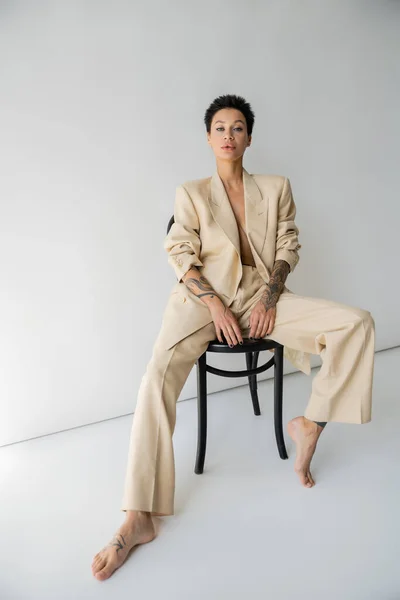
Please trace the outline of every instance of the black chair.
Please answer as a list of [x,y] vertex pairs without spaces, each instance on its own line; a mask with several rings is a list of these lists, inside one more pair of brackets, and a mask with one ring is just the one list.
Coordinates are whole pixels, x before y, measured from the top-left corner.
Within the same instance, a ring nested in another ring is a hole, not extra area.
[[[198,427],[198,438],[195,468],[195,474],[203,473],[206,449],[207,431],[207,372],[226,377],[248,377],[253,409],[256,416],[261,414],[258,397],[257,386],[257,375],[274,366],[274,426],[278,452],[281,459],[288,459],[284,439],[282,421],[283,389],[283,376],[284,346],[275,341],[270,339],[255,340],[253,341],[243,337],[243,345],[238,344],[231,349],[227,343],[222,343],[215,339],[209,343],[206,351],[196,360],[197,374]],[[206,359],[207,352],[228,353],[246,353],[246,369],[238,371],[230,371],[217,368],[207,364]],[[263,365],[257,367],[259,353],[264,350],[273,350],[274,356]],[[174,221],[174,216],[172,216],[167,226],[167,235]]]

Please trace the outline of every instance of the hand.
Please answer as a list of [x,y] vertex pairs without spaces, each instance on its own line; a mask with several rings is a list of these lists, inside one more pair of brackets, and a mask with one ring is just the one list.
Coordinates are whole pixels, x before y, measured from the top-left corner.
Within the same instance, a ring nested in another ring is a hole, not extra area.
[[265,305],[261,299],[254,307],[250,315],[249,323],[250,325],[250,329],[249,338],[263,338],[272,332],[274,327],[276,315],[276,304],[266,309]]
[[[215,299],[217,302],[211,301],[208,303],[208,307],[211,313],[215,327],[218,340],[222,343],[226,341],[231,346],[237,345],[238,342],[242,344],[243,340],[242,334],[238,322],[236,318],[230,309],[224,305],[220,299]],[[221,339],[224,334],[225,340]]]

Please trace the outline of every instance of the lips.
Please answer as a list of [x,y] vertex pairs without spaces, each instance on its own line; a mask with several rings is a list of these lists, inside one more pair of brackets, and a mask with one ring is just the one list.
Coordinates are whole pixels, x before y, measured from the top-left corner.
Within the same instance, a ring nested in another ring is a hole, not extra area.
[[223,146],[222,149],[233,149],[236,147],[227,145],[225,146]]

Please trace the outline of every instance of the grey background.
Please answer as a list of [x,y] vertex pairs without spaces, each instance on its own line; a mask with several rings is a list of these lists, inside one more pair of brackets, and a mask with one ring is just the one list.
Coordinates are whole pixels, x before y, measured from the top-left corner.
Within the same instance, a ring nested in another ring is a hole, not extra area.
[[[376,324],[376,350],[400,344],[399,291],[399,206],[397,183],[399,156],[399,1],[346,1],[173,2],[32,1],[0,2],[0,411],[0,445],[6,444],[133,412],[140,382],[160,326],[163,308],[175,279],[162,246],[177,184],[214,173],[215,159],[207,144],[203,116],[208,104],[221,93],[240,93],[251,103],[256,114],[253,143],[243,159],[249,173],[281,174],[290,178],[296,203],[301,257],[295,272],[288,277],[287,286],[298,294],[328,298],[371,310]],[[245,382],[210,376],[209,391]],[[195,396],[195,373],[193,369],[179,399]],[[233,369],[243,364],[243,356],[228,359]]]

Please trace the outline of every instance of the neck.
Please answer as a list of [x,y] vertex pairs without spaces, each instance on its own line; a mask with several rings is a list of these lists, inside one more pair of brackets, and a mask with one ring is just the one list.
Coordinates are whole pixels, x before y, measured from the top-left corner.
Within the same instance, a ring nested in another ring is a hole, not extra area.
[[236,162],[228,161],[217,161],[217,171],[219,176],[226,187],[232,189],[241,187],[243,183],[243,169],[242,160]]

